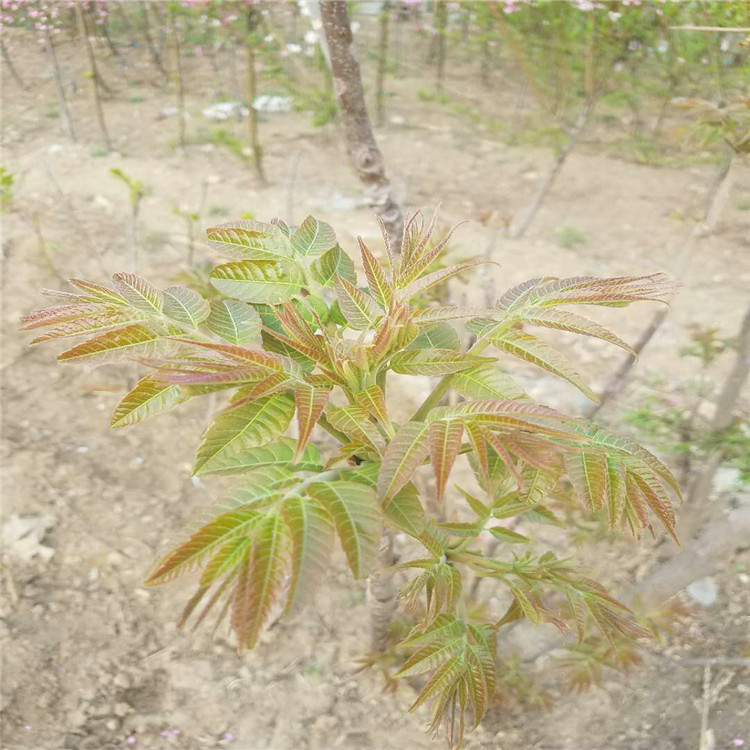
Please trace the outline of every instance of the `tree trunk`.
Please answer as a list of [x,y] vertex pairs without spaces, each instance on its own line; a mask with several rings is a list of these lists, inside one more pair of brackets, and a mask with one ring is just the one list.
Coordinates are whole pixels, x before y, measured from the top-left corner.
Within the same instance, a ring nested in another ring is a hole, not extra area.
[[436,5],[435,14],[435,22],[437,38],[436,41],[436,72],[437,78],[436,80],[437,90],[441,92],[443,88],[445,66],[446,44],[447,9],[445,0],[438,0]]
[[15,82],[20,88],[24,89],[24,83],[21,77],[11,59],[3,39],[0,39],[0,49],[2,53],[3,64],[6,66]]
[[112,151],[111,142],[104,116],[99,89],[99,76],[93,49],[90,40],[86,21],[81,6],[80,0],[76,0],[75,9],[79,31],[83,39],[91,72],[91,77],[94,105],[99,126],[106,150]]
[[57,92],[61,125],[64,134],[75,142],[76,138],[66,101],[63,84],[52,37],[48,29],[45,30],[45,48],[51,64]]
[[261,183],[266,184],[266,179],[263,168],[263,157],[258,130],[258,114],[253,105],[257,95],[255,38],[254,33],[257,27],[257,16],[254,8],[248,6],[247,13],[247,22],[248,36],[245,47],[247,76],[247,104],[248,108],[247,129],[247,137],[248,145],[251,149],[256,173]]
[[708,456],[701,470],[689,487],[686,503],[687,510],[681,532],[689,538],[704,522],[710,505],[709,500],[713,483],[716,473],[723,461],[726,452],[720,435],[731,426],[739,399],[750,374],[750,307],[748,307],[743,318],[737,342],[737,349],[734,363],[718,397],[714,414],[709,427],[711,433],[716,437],[714,449]]
[[376,82],[376,120],[378,125],[382,127],[385,123],[384,93],[387,64],[389,28],[390,0],[384,0],[381,10],[379,28],[378,55],[378,62]]
[[184,86],[182,72],[180,44],[176,19],[174,10],[170,8],[169,14],[170,30],[173,41],[175,74],[177,90],[178,106],[179,134],[179,142],[180,148],[184,150],[186,145],[185,127]]
[[382,155],[375,140],[366,106],[359,65],[353,51],[353,38],[349,22],[346,0],[326,0],[321,6],[321,17],[331,61],[331,67],[338,101],[344,123],[347,148],[354,167],[364,185],[366,197],[370,206],[383,222],[395,252],[400,251],[403,227],[403,214],[394,197],[392,188],[386,174]]
[[370,650],[375,653],[382,653],[388,650],[390,635],[390,623],[396,608],[396,592],[392,571],[387,571],[395,562],[392,537],[389,531],[385,530],[382,537],[378,555],[378,569],[371,575],[369,583],[371,602],[371,617]]
[[157,48],[151,32],[148,3],[144,2],[138,5],[141,16],[143,33],[146,44],[153,62],[155,66],[166,82],[168,75],[161,56]]
[[491,66],[490,41],[489,37],[491,28],[490,20],[488,16],[484,20],[480,34],[480,79],[483,86],[488,87],[490,84],[490,74]]

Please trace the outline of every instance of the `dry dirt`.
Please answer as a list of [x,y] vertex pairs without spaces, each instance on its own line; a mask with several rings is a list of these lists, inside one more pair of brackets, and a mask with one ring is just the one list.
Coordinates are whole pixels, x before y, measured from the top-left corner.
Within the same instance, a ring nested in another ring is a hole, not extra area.
[[[194,403],[134,429],[110,431],[107,418],[134,375],[129,369],[60,367],[54,361],[54,347],[28,349],[16,326],[20,315],[45,304],[38,287],[62,287],[56,275],[105,280],[105,273],[129,269],[126,193],[108,173],[114,165],[149,186],[140,217],[144,275],[163,285],[185,268],[186,233],[172,206],[197,203],[202,180],[211,182],[204,225],[252,211],[255,216],[300,220],[309,211],[333,224],[350,250],[357,232],[375,240],[376,228],[333,125],[313,130],[305,113],[268,114],[262,124],[270,186],[260,187],[250,169],[228,151],[206,143],[175,151],[176,119],[159,113],[175,103],[171,93],[150,84],[151,70],[131,64],[126,82],[109,63],[103,73],[117,84],[117,97],[104,105],[117,153],[96,156],[99,141],[82,60],[65,44],[60,61],[79,86],[70,103],[80,141],[71,145],[59,134],[53,85],[41,51],[19,41],[14,54],[27,84],[23,92],[3,76],[3,161],[19,178],[13,210],[3,217],[3,455],[4,521],[16,515],[43,522],[40,543],[54,553],[26,559],[3,555],[3,749],[87,750],[181,748],[397,750],[437,747],[422,732],[428,714],[407,715],[414,693],[409,685],[384,695],[377,675],[352,673],[367,641],[366,585],[350,581],[339,555],[313,608],[267,632],[258,651],[238,654],[226,632],[179,633],[173,625],[189,584],[146,591],[141,583],[155,556],[216,493],[217,486],[191,482],[188,468],[206,416],[206,403]],[[672,271],[716,170],[715,163],[660,168],[619,160],[589,141],[575,151],[524,240],[496,242],[498,289],[535,275]],[[444,221],[470,220],[455,242],[457,254],[482,254],[495,232],[480,219],[510,215],[526,201],[550,157],[548,150],[507,146],[476,125],[414,95],[424,83],[412,77],[392,83],[388,126],[377,134],[394,182],[410,205],[442,203]],[[465,747],[498,750],[692,750],[698,747],[703,670],[649,659],[644,667],[581,696],[562,695],[549,711],[500,704],[468,739]],[[655,385],[666,391],[695,372],[693,363],[677,355],[694,322],[734,332],[748,300],[750,231],[750,168],[740,164],[717,231],[699,242],[667,323],[640,362],[630,400]],[[712,608],[697,606],[656,651],[677,656],[749,655],[750,559],[746,550],[716,575],[719,596]],[[709,717],[717,750],[750,745],[750,669],[712,672],[719,689]],[[653,543],[587,542],[581,552],[609,580],[625,582],[657,562]],[[188,94],[189,133],[214,126],[200,115],[213,93],[205,64],[191,58],[186,67],[195,74]],[[579,341],[568,349],[598,387],[620,360],[618,351]],[[545,401],[577,411],[584,406],[571,390],[523,371],[524,382]],[[599,315],[627,339],[635,339],[653,311],[647,306]],[[565,226],[578,228],[585,240],[571,250],[557,246],[555,232]],[[455,298],[482,299],[481,278],[453,289]],[[716,515],[738,499],[730,493],[716,498]],[[289,217],[289,183],[297,161],[293,216]],[[403,395],[404,412],[425,385]],[[197,259],[210,258],[208,247],[198,244]],[[36,215],[47,254],[32,226]],[[469,86],[469,72],[456,85]]]

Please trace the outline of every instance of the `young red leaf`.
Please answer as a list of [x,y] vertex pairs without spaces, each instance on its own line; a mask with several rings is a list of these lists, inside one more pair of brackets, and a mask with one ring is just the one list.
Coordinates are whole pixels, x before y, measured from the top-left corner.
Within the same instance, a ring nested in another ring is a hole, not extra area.
[[433,422],[429,427],[428,439],[431,462],[436,480],[436,485],[438,504],[442,502],[449,474],[459,452],[464,431],[464,425],[460,419]]
[[409,481],[428,455],[429,449],[427,437],[429,428],[428,424],[421,422],[407,422],[397,432],[389,444],[383,458],[378,480],[377,488],[379,497],[383,500],[389,500]]
[[325,408],[328,403],[331,393],[330,388],[320,388],[304,385],[294,389],[298,427],[298,439],[294,459],[296,461],[301,456],[313,430]]

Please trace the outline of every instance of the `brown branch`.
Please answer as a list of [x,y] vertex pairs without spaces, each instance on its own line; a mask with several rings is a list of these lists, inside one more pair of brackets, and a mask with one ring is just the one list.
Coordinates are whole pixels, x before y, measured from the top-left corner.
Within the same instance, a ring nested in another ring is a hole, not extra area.
[[[732,153],[722,166],[709,192],[703,217],[693,228],[681,253],[675,275],[678,279],[683,275],[689,264],[696,244],[701,237],[713,230],[718,222],[731,183],[734,161],[733,155]],[[660,328],[669,313],[669,308],[663,307],[657,311],[633,347],[635,354],[628,354],[606,385],[597,404],[590,409],[586,416],[592,419],[622,391],[639,356]]]
[[[703,534],[694,540],[677,555],[662,565],[619,598],[626,604],[636,602],[643,611],[653,611],[694,581],[720,570],[736,550],[748,545],[750,538],[750,506],[746,505],[729,513],[722,519],[709,526]],[[529,625],[518,629],[526,632],[517,639],[502,639],[497,642],[504,650],[520,650],[524,662],[533,662],[553,651],[566,645],[566,638],[556,631],[540,630],[538,625]],[[535,628],[537,635],[533,640],[528,638],[528,628]],[[524,649],[522,644],[533,642],[535,647]]]
[[588,120],[593,105],[591,100],[584,105],[569,131],[567,140],[563,146],[559,149],[555,159],[549,168],[544,178],[540,181],[532,198],[522,212],[514,218],[508,231],[510,237],[516,239],[521,237],[525,233],[542,204],[547,194],[552,187],[566,160],[576,144]]

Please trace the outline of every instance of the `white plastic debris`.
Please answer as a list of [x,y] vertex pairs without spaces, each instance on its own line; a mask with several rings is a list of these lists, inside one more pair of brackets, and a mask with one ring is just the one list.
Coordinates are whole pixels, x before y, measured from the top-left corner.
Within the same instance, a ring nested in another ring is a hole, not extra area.
[[54,549],[41,543],[46,534],[56,524],[53,516],[45,514],[22,516],[17,515],[11,516],[2,526],[2,546],[3,552],[22,560],[29,561],[36,556],[46,562],[54,555]]
[[203,109],[202,112],[203,116],[214,120],[223,121],[231,118],[239,114],[245,118],[249,113],[248,108],[240,102],[232,101],[234,102],[225,102],[215,103]]
[[686,589],[688,595],[697,603],[707,607],[714,604],[718,596],[718,587],[714,578],[710,577],[706,577],[697,580],[688,585]]
[[289,112],[292,108],[292,98],[283,96],[261,95],[254,100],[252,105],[255,110],[261,112]]
[[714,480],[714,490],[719,494],[728,492],[740,486],[741,482],[741,473],[739,469],[732,467],[724,466],[719,468],[716,472]]

